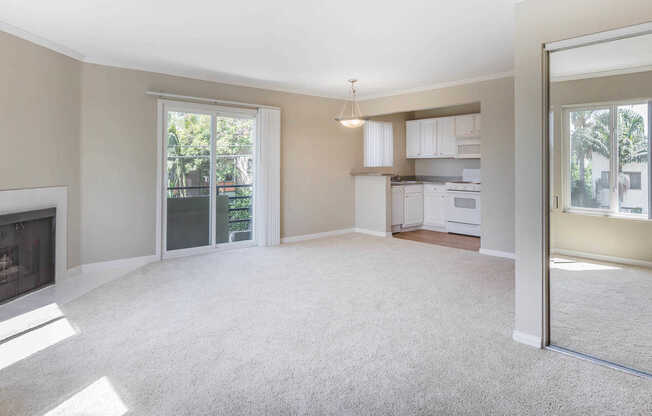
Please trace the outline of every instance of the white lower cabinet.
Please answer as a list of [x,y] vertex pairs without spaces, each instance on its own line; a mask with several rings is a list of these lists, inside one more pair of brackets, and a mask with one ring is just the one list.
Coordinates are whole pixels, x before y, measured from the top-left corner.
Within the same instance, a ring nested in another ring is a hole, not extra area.
[[430,227],[445,228],[447,223],[447,202],[448,196],[444,185],[438,184],[418,184],[416,185],[392,186],[391,216],[392,222],[392,226],[401,226],[405,228],[424,226]]
[[404,194],[402,186],[392,186],[392,201],[391,210],[392,226],[402,225],[404,221]]
[[444,227],[446,224],[446,212],[447,206],[446,202],[447,194],[443,192],[426,192],[424,194],[424,217],[423,221],[424,225],[436,227]]
[[403,227],[417,226],[423,223],[424,204],[423,195],[423,188],[421,185],[420,190],[411,186],[406,186],[404,192],[404,216]]

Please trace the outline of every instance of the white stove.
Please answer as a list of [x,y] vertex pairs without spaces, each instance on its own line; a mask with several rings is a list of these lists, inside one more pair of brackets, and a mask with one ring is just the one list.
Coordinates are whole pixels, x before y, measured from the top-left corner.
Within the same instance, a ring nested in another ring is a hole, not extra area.
[[481,183],[460,181],[458,182],[447,182],[446,185],[447,190],[452,191],[480,192],[481,192]]
[[481,236],[481,178],[479,169],[464,169],[462,181],[455,181],[446,183],[448,197],[447,214],[447,232],[476,236]]

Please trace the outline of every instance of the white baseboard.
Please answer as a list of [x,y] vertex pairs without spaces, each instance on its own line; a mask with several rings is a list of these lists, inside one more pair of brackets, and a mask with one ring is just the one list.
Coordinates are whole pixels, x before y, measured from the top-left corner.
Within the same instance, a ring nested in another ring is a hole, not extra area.
[[303,241],[321,238],[339,235],[351,233],[355,232],[355,230],[351,228],[349,229],[342,229],[324,232],[295,236],[281,238],[281,243],[290,243]]
[[479,251],[480,254],[491,256],[498,257],[506,258],[514,260],[515,258],[515,253],[487,249],[481,248]]
[[542,348],[542,341],[541,337],[529,334],[524,333],[520,331],[514,330],[513,333],[513,340],[520,343],[533,347],[538,348]]
[[82,274],[89,273],[95,273],[107,271],[113,271],[117,270],[126,272],[131,271],[150,263],[155,262],[160,260],[159,256],[155,255],[147,255],[149,256],[144,256],[129,258],[98,262],[81,265],[79,268]]
[[349,229],[343,229],[324,232],[312,234],[301,235],[297,236],[285,237],[281,239],[281,243],[291,243],[310,240],[334,236],[345,234],[354,233],[358,233],[380,237],[389,237],[393,234],[390,232],[383,232],[358,228],[351,228]]
[[553,255],[556,254],[589,259],[598,261],[602,261],[621,264],[628,265],[652,268],[652,262],[648,261],[610,256],[571,250],[561,249],[551,249],[549,254]]
[[391,237],[392,233],[391,232],[387,232],[377,231],[359,228],[354,228],[354,232],[364,234],[380,237]]

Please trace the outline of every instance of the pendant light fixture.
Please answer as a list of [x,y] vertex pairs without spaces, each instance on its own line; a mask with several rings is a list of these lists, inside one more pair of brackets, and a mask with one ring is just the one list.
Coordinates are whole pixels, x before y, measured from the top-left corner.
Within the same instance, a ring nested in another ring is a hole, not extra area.
[[351,94],[352,96],[350,104],[351,107],[350,116],[347,110],[348,103],[345,103],[343,107],[339,117],[334,119],[342,125],[349,128],[354,128],[361,127],[365,122],[365,118],[362,117],[358,104],[356,100],[356,93],[355,84],[357,81],[357,79],[349,79],[348,81],[351,85]]

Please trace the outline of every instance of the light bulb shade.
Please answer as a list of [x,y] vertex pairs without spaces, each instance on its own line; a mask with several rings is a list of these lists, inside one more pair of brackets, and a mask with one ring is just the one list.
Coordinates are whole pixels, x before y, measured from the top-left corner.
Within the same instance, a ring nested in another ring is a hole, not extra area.
[[[335,118],[342,126],[349,128],[357,128],[362,126],[365,122],[365,117],[362,116],[360,109],[356,100],[356,94],[355,83],[358,81],[355,79],[351,79],[347,81],[351,84],[351,99],[349,103],[346,103],[343,105],[342,110],[339,117]],[[346,111],[347,109],[347,104],[350,106],[351,112]],[[344,114],[351,114],[345,117]]]
[[337,121],[342,125],[349,128],[357,128],[362,126],[365,122],[365,120],[361,118],[338,118]]

